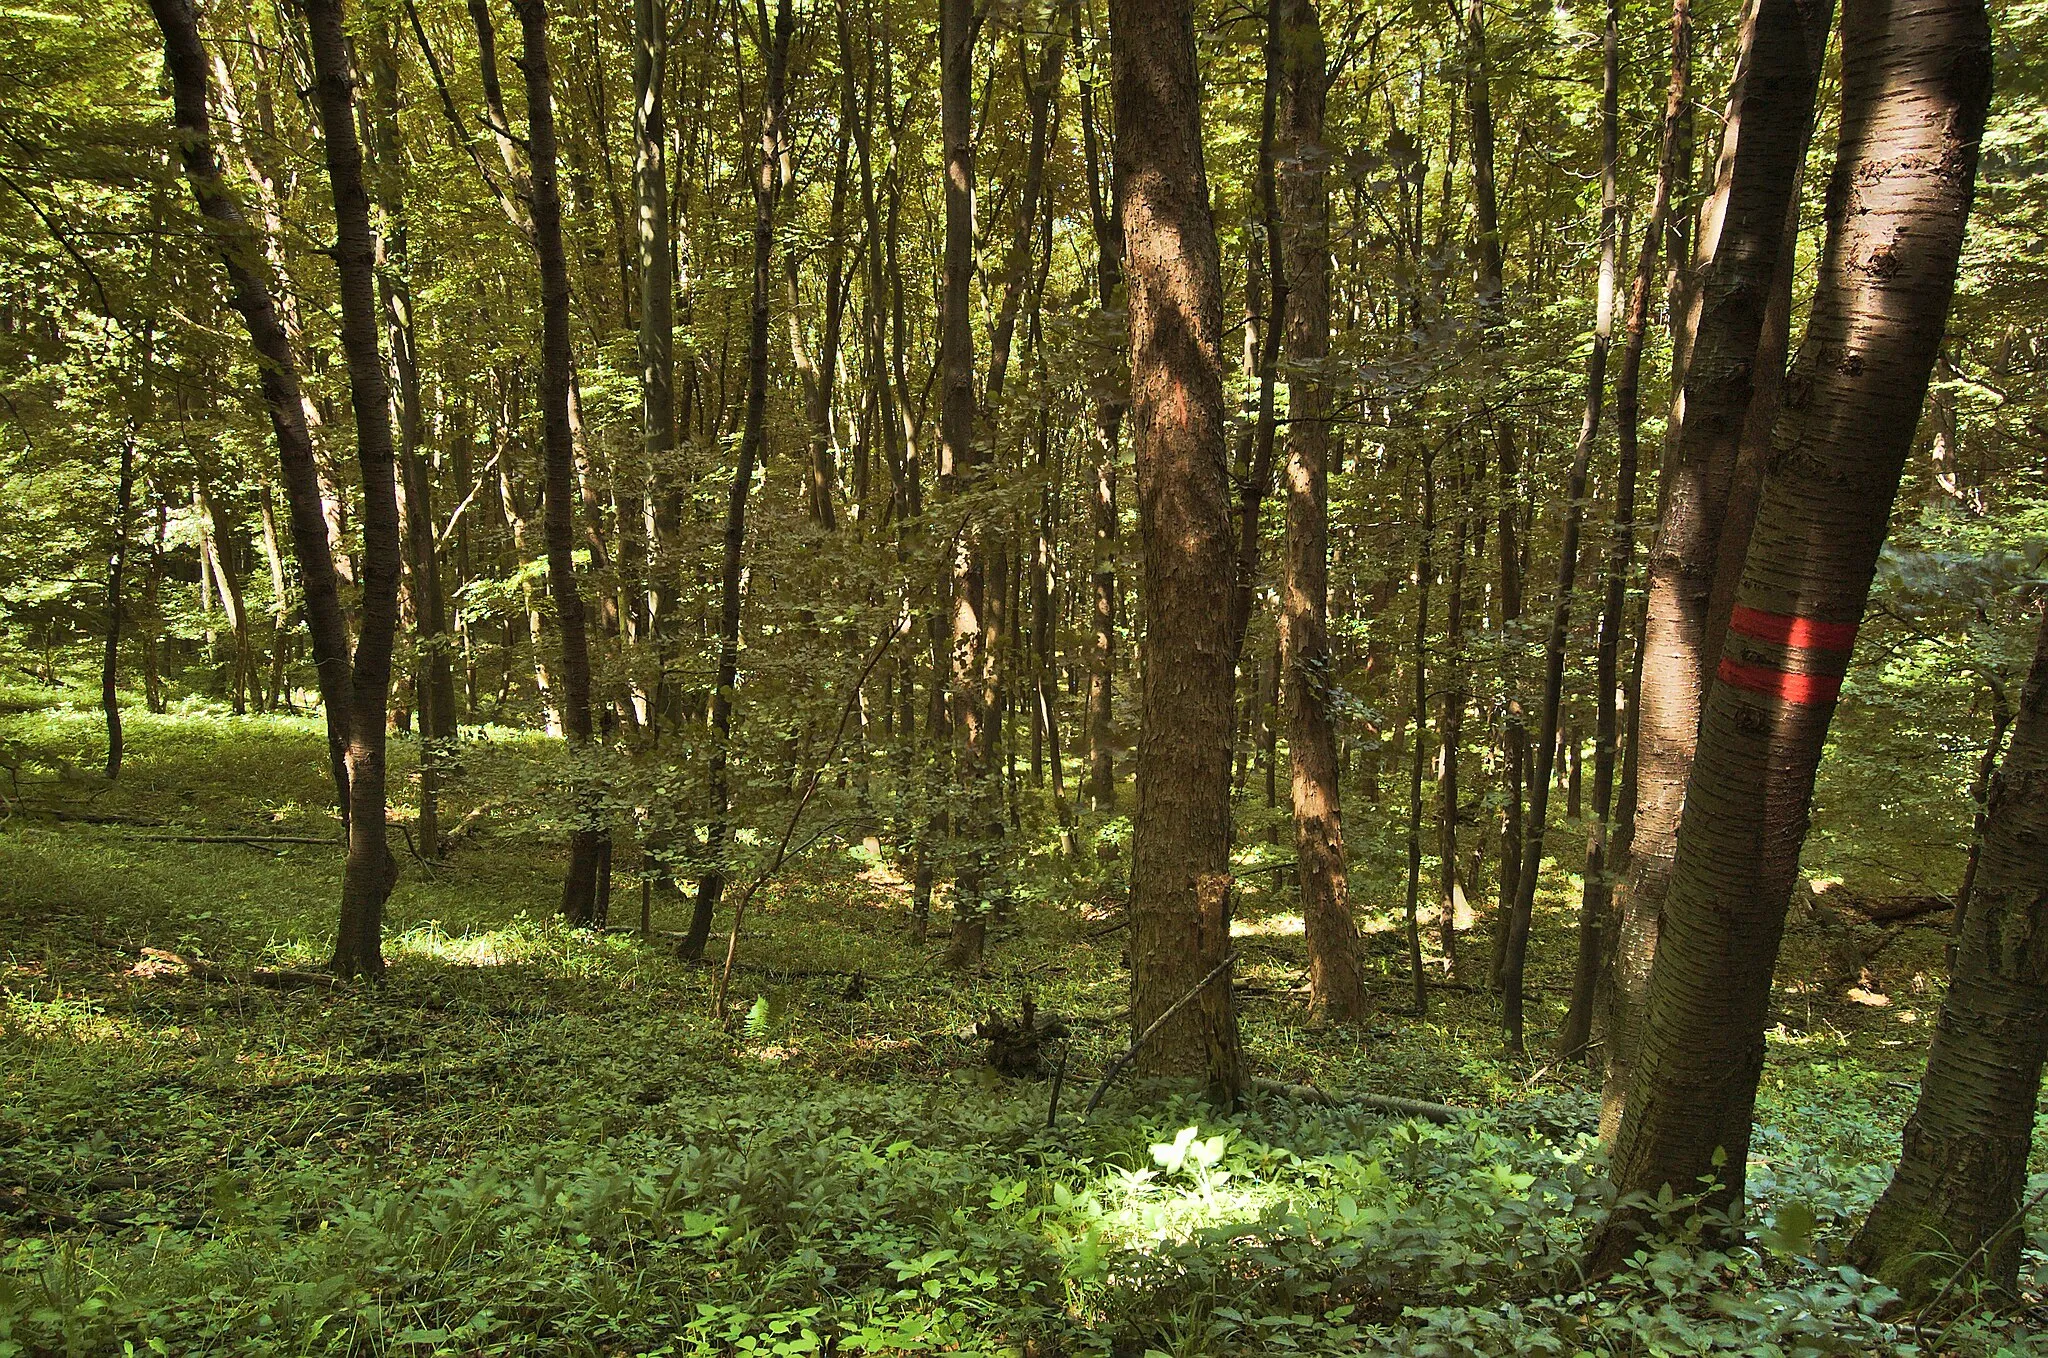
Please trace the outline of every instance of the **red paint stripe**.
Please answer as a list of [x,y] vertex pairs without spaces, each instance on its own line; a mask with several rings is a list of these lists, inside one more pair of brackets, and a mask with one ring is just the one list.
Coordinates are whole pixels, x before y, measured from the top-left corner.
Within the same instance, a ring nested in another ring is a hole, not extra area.
[[1843,681],[1841,676],[1785,673],[1760,666],[1743,664],[1728,658],[1722,658],[1717,673],[1718,680],[1734,687],[1803,705],[1814,705],[1832,702],[1837,698]]
[[1731,632],[1756,640],[1794,647],[1836,651],[1851,651],[1858,628],[1856,623],[1836,623],[1767,612],[1738,605],[1733,610],[1729,624]]

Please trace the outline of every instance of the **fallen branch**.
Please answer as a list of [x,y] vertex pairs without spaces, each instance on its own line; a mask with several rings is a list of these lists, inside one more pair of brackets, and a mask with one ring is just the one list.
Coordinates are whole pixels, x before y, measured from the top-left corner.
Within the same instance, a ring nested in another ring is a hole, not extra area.
[[202,844],[229,844],[258,846],[281,845],[312,845],[341,847],[345,841],[332,836],[230,834],[162,834],[158,835],[140,835],[131,837],[142,842],[172,842]]
[[142,959],[128,974],[144,979],[160,979],[173,976],[189,977],[203,982],[227,984],[248,983],[275,989],[288,989],[306,986],[337,988],[346,984],[331,973],[279,968],[253,968],[245,975],[239,975],[220,965],[200,958],[189,958],[166,950],[144,947],[139,950]]
[[1384,1095],[1323,1090],[1313,1085],[1299,1085],[1268,1079],[1253,1079],[1252,1086],[1258,1093],[1326,1107],[1353,1106],[1391,1113],[1398,1116],[1419,1118],[1445,1126],[1481,1114],[1476,1110],[1431,1102]]
[[1222,959],[1209,973],[1158,1015],[1124,1052],[1110,1063],[1092,1093],[1081,1116],[1084,1122],[1092,1114],[1115,1079],[1136,1056],[1150,1038],[1176,1013],[1212,982],[1225,973],[1238,957],[1234,949]]

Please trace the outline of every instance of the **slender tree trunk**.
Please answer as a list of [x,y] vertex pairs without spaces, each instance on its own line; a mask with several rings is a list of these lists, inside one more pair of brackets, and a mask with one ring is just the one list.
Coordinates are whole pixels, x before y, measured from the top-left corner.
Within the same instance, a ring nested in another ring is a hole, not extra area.
[[[541,403],[544,476],[543,510],[549,590],[555,606],[564,664],[558,706],[574,760],[583,758],[594,737],[592,679],[585,607],[575,578],[574,553],[577,505],[574,437],[570,422],[573,375],[570,342],[570,286],[562,234],[546,0],[515,0],[524,49],[519,64],[527,91],[530,201],[534,243],[541,281],[542,323]],[[573,925],[600,924],[601,877],[609,852],[609,837],[586,786],[580,789],[562,898],[563,916]],[[579,770],[574,781],[585,784],[588,775]]]
[[[1588,466],[1602,416],[1607,360],[1611,341],[1617,266],[1619,111],[1621,0],[1610,0],[1604,37],[1599,281],[1595,338],[1587,369],[1586,411],[1568,491],[1571,498],[1559,576],[1559,595],[1549,649],[1544,711],[1547,731],[1556,731],[1563,679],[1563,650],[1568,638],[1569,608],[1576,586],[1577,553]],[[1598,969],[1603,920],[1582,895],[1573,999],[1557,1040],[1561,1054],[1579,1053],[1590,1039],[1592,1010],[1591,981]],[[1569,814],[1578,818],[1581,738],[1575,724],[1570,731]],[[1521,1002],[1519,966],[1508,1002],[1520,1020]],[[1612,688],[1610,664],[1608,689],[1600,696],[1611,733]],[[1543,839],[1543,796],[1538,794],[1534,844]],[[1511,1045],[1521,1050],[1522,1035],[1518,1028],[1511,1033]],[[1634,468],[1629,468],[1628,491],[1632,498]]]
[[2044,612],[2009,751],[1987,795],[1980,859],[1972,891],[1961,899],[1951,947],[1951,979],[1932,1041],[1918,1104],[1905,1130],[1901,1158],[1894,1178],[1854,1240],[1853,1261],[1916,1302],[1957,1274],[2014,1294],[2026,1231],[2021,1212],[2044,1057],[2048,1057],[2048,918],[2048,833],[2048,612]]
[[[992,669],[998,668],[991,614],[1001,606],[990,590],[989,540],[1000,531],[984,514],[972,514],[959,528],[951,551],[950,718],[963,807],[953,818],[955,845],[954,919],[946,960],[957,969],[980,964],[990,903],[984,895],[994,840],[1002,834],[1000,792],[995,766],[996,719],[987,686]],[[940,329],[941,442],[939,475],[948,500],[975,490],[983,455],[976,443],[976,390],[971,309],[975,175],[972,96],[972,64],[976,25],[972,0],[944,0],[941,10],[940,65],[945,220]],[[993,582],[996,595],[1003,588],[999,574]]]
[[[1104,381],[1111,394],[1098,394],[1094,403],[1095,456],[1089,503],[1093,557],[1091,577],[1091,637],[1088,698],[1089,797],[1097,815],[1113,815],[1116,801],[1114,695],[1116,652],[1116,559],[1120,526],[1116,492],[1121,427],[1125,406],[1122,380]],[[1081,86],[1081,114],[1092,229],[1095,237],[1097,305],[1106,313],[1114,306],[1121,283],[1121,224],[1104,191],[1099,124],[1092,63],[1084,65]]]
[[[1244,1078],[1230,978],[1229,768],[1233,699],[1229,605],[1234,568],[1221,375],[1221,271],[1204,165],[1193,15],[1188,0],[1112,0],[1110,15],[1116,138],[1115,164],[1128,274],[1133,418],[1147,606],[1137,800],[1131,883],[1133,1032],[1164,1020],[1138,1056],[1141,1071],[1205,1076],[1212,1098],[1233,1103]],[[1173,1006],[1193,991],[1196,997],[1168,1016]]]
[[135,480],[136,424],[132,411],[123,433],[118,465],[113,548],[109,551],[106,596],[107,617],[101,676],[101,701],[107,729],[107,753],[104,767],[107,780],[117,780],[123,760],[124,736],[118,688],[118,664],[124,605],[123,583],[130,543]]
[[1347,1024],[1363,1018],[1369,1008],[1348,888],[1348,867],[1341,812],[1341,770],[1331,709],[1335,669],[1328,638],[1328,510],[1329,400],[1324,381],[1330,334],[1328,202],[1324,117],[1328,83],[1326,46],[1315,0],[1274,0],[1268,26],[1280,57],[1278,133],[1287,168],[1277,187],[1285,230],[1285,272],[1288,279],[1285,348],[1289,371],[1286,484],[1286,562],[1281,615],[1281,657],[1298,875],[1309,960],[1310,1020]]
[[[1501,824],[1502,846],[1499,889],[1490,966],[1492,983],[1500,986],[1522,858],[1524,780],[1529,748],[1520,698],[1518,649],[1523,605],[1522,571],[1518,526],[1523,501],[1515,426],[1504,411],[1492,413],[1495,449],[1498,570],[1503,648],[1502,762],[1505,770]],[[1486,344],[1497,349],[1504,343],[1505,306],[1502,246],[1495,167],[1495,128],[1490,97],[1491,72],[1486,43],[1485,0],[1465,0],[1464,33],[1466,48],[1466,99],[1470,133],[1478,256],[1477,297]]]
[[[655,495],[651,547],[673,539],[680,519],[659,507],[672,481],[676,431],[674,334],[675,236],[668,193],[666,87],[668,5],[662,0],[634,0],[634,181],[639,298],[638,358],[640,365],[641,482]],[[648,720],[652,723],[673,721],[677,713],[668,710],[667,661],[673,650],[672,585],[649,578],[641,615],[661,673],[649,695]],[[639,565],[644,570],[658,551],[643,551]],[[644,526],[639,533],[644,544],[650,535]]]
[[[1627,1106],[1611,1163],[1618,1188],[1655,1194],[1666,1184],[1685,1192],[1708,1175],[1718,1176],[1709,1205],[1740,1205],[1775,962],[1805,834],[1813,780],[1946,322],[1991,88],[1990,36],[1982,0],[1847,0],[1844,21],[1841,133],[1828,200],[1828,235],[1809,323],[1773,438],[1774,471],[1766,483],[1727,642],[1712,685],[1690,780]],[[1641,1220],[1625,1211],[1612,1218],[1593,1246],[1593,1264],[1609,1269],[1625,1258]]]
[[1411,652],[1413,683],[1410,724],[1412,733],[1407,845],[1407,880],[1404,918],[1415,1013],[1419,1017],[1427,1013],[1427,981],[1423,971],[1419,917],[1424,805],[1423,786],[1425,765],[1428,686],[1427,642],[1433,563],[1435,499],[1433,450],[1425,445],[1419,468],[1420,532],[1416,571],[1416,615]]
[[730,806],[729,767],[741,621],[741,590],[747,502],[765,436],[771,279],[776,205],[783,184],[788,143],[784,114],[785,72],[794,23],[790,0],[778,0],[772,27],[763,0],[756,0],[760,44],[767,66],[761,94],[760,151],[754,179],[753,276],[749,332],[747,397],[738,456],[728,495],[721,560],[717,676],[711,703],[712,745],[709,764],[710,814],[704,867],[700,875],[692,920],[681,950],[686,958],[700,958],[726,881],[723,862]]
[[362,483],[361,620],[350,687],[349,836],[341,915],[332,964],[338,975],[383,975],[380,940],[382,908],[397,877],[397,863],[388,850],[385,817],[386,715],[396,628],[401,555],[395,460],[386,372],[379,348],[375,241],[371,230],[348,42],[339,0],[306,0],[304,6],[316,76],[315,90],[336,217],[337,243],[334,252],[340,285],[342,343],[347,361]]
[[1749,407],[1768,298],[1804,161],[1834,0],[1757,0],[1745,23],[1714,191],[1701,215],[1694,286],[1689,291],[1684,364],[1660,481],[1658,529],[1651,548],[1639,715],[1634,839],[1621,893],[1622,922],[1609,1005],[1604,1125],[1613,1123],[1629,1085],[1638,1016],[1658,938],[1660,910],[1670,879],[1687,776],[1694,754],[1708,674],[1706,616],[1744,421]]
[[1461,453],[1455,484],[1459,505],[1448,580],[1445,661],[1450,672],[1442,694],[1439,720],[1437,810],[1440,889],[1438,931],[1447,973],[1455,975],[1458,969],[1457,919],[1466,899],[1458,865],[1458,828],[1460,816],[1459,770],[1463,717],[1466,704],[1464,633],[1465,577],[1471,519],[1464,500],[1469,490]]
[[421,851],[430,859],[440,858],[439,797],[442,764],[455,729],[453,690],[447,642],[448,630],[436,541],[430,469],[422,448],[423,417],[411,291],[403,160],[398,121],[399,82],[392,37],[379,33],[374,46],[372,71],[376,198],[383,218],[378,272],[398,438],[397,453],[403,503],[404,561],[415,621],[415,695],[418,712],[420,786],[418,824]]

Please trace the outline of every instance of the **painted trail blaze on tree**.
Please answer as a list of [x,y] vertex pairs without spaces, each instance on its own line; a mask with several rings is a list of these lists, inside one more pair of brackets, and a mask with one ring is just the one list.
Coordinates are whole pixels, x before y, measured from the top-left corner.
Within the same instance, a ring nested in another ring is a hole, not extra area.
[[1716,676],[1718,682],[1799,705],[1830,704],[1838,697],[1858,628],[1857,621],[1831,622],[1773,613],[1739,605],[1733,611]]
[[[1807,333],[1787,388],[1729,633],[1730,678],[1712,685],[1691,770],[1626,1110],[1613,1155],[1613,1179],[1624,1192],[1690,1191],[1711,1176],[1710,1204],[1740,1208],[1775,963],[1806,831],[1813,784],[1856,625],[1862,614],[1952,296],[1990,92],[1989,30],[1982,0],[1852,0],[1844,8],[1843,119],[1827,213],[1828,235]],[[1609,1269],[1624,1260],[1642,1223],[1632,1211],[1613,1217],[1591,1251],[1594,1266]]]

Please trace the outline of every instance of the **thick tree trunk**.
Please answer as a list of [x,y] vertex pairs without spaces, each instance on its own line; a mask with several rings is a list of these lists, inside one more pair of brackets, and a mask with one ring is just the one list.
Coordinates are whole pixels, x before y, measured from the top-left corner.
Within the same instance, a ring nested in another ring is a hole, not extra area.
[[1745,23],[1714,192],[1702,212],[1680,390],[1673,406],[1670,437],[1660,479],[1658,530],[1651,549],[1637,737],[1636,816],[1630,862],[1620,895],[1623,916],[1609,1003],[1605,1125],[1613,1123],[1629,1084],[1638,1013],[1658,939],[1660,907],[1668,889],[1688,771],[1692,764],[1706,685],[1706,616],[1744,421],[1751,401],[1766,308],[1785,234],[1788,206],[1796,197],[1814,113],[1815,96],[1834,0],[1758,0]]
[[2004,762],[1990,789],[1974,888],[1961,903],[1951,946],[1952,976],[1934,1034],[1917,1107],[1906,1127],[1898,1170],[1853,1243],[1852,1259],[1912,1301],[1921,1301],[1950,1278],[1980,1279],[2013,1294],[2026,1233],[2021,1212],[2044,1056],[2048,1057],[2048,841],[2048,612],[2044,612],[2031,667]]
[[[1708,1203],[1740,1206],[1775,960],[1805,832],[1814,777],[1944,327],[1970,204],[1990,89],[1990,41],[1983,0],[1848,0],[1844,17],[1842,127],[1828,203],[1828,233],[1809,325],[1773,438],[1773,471],[1765,487],[1726,646],[1712,685],[1689,785],[1627,1106],[1611,1163],[1621,1191],[1689,1190],[1709,1174],[1719,1177]],[[1611,1219],[1592,1249],[1595,1265],[1611,1268],[1625,1257],[1640,1222],[1632,1212]]]
[[[1137,800],[1131,882],[1133,1035],[1165,1018],[1137,1059],[1147,1073],[1205,1076],[1212,1097],[1232,1103],[1243,1084],[1242,1059],[1230,980],[1229,768],[1233,700],[1229,608],[1234,562],[1221,378],[1221,272],[1204,164],[1192,7],[1186,0],[1112,0],[1110,15],[1116,138],[1115,161],[1129,291],[1133,424],[1147,608]],[[1167,1017],[1169,1009],[1191,992],[1196,997]]]
[[785,72],[794,23],[790,0],[778,0],[772,25],[758,35],[767,68],[761,95],[760,150],[755,172],[747,396],[739,450],[728,495],[723,537],[716,683],[711,700],[712,746],[709,762],[710,803],[707,842],[691,923],[681,949],[685,958],[700,958],[726,881],[723,862],[730,806],[729,766],[741,620],[741,590],[747,503],[765,435],[772,261],[776,207],[783,183],[788,143],[784,116]]
[[[527,93],[529,170],[532,234],[541,280],[542,326],[541,402],[544,478],[544,527],[549,590],[556,609],[564,664],[558,706],[573,758],[582,758],[594,735],[591,662],[585,608],[575,577],[574,555],[577,503],[574,437],[570,422],[571,387],[574,380],[570,343],[570,285],[563,241],[545,0],[514,0],[522,35],[521,69]],[[600,924],[600,881],[609,853],[609,835],[585,790],[578,793],[577,822],[570,834],[570,859],[563,886],[562,912],[571,925]]]
[[371,230],[347,38],[339,0],[306,0],[305,9],[316,76],[315,90],[336,217],[336,258],[342,314],[341,340],[347,361],[362,483],[361,622],[350,685],[349,834],[341,917],[331,964],[340,975],[382,975],[381,915],[398,870],[386,844],[386,716],[397,615],[401,552],[396,472],[386,372],[379,348],[375,241]]

